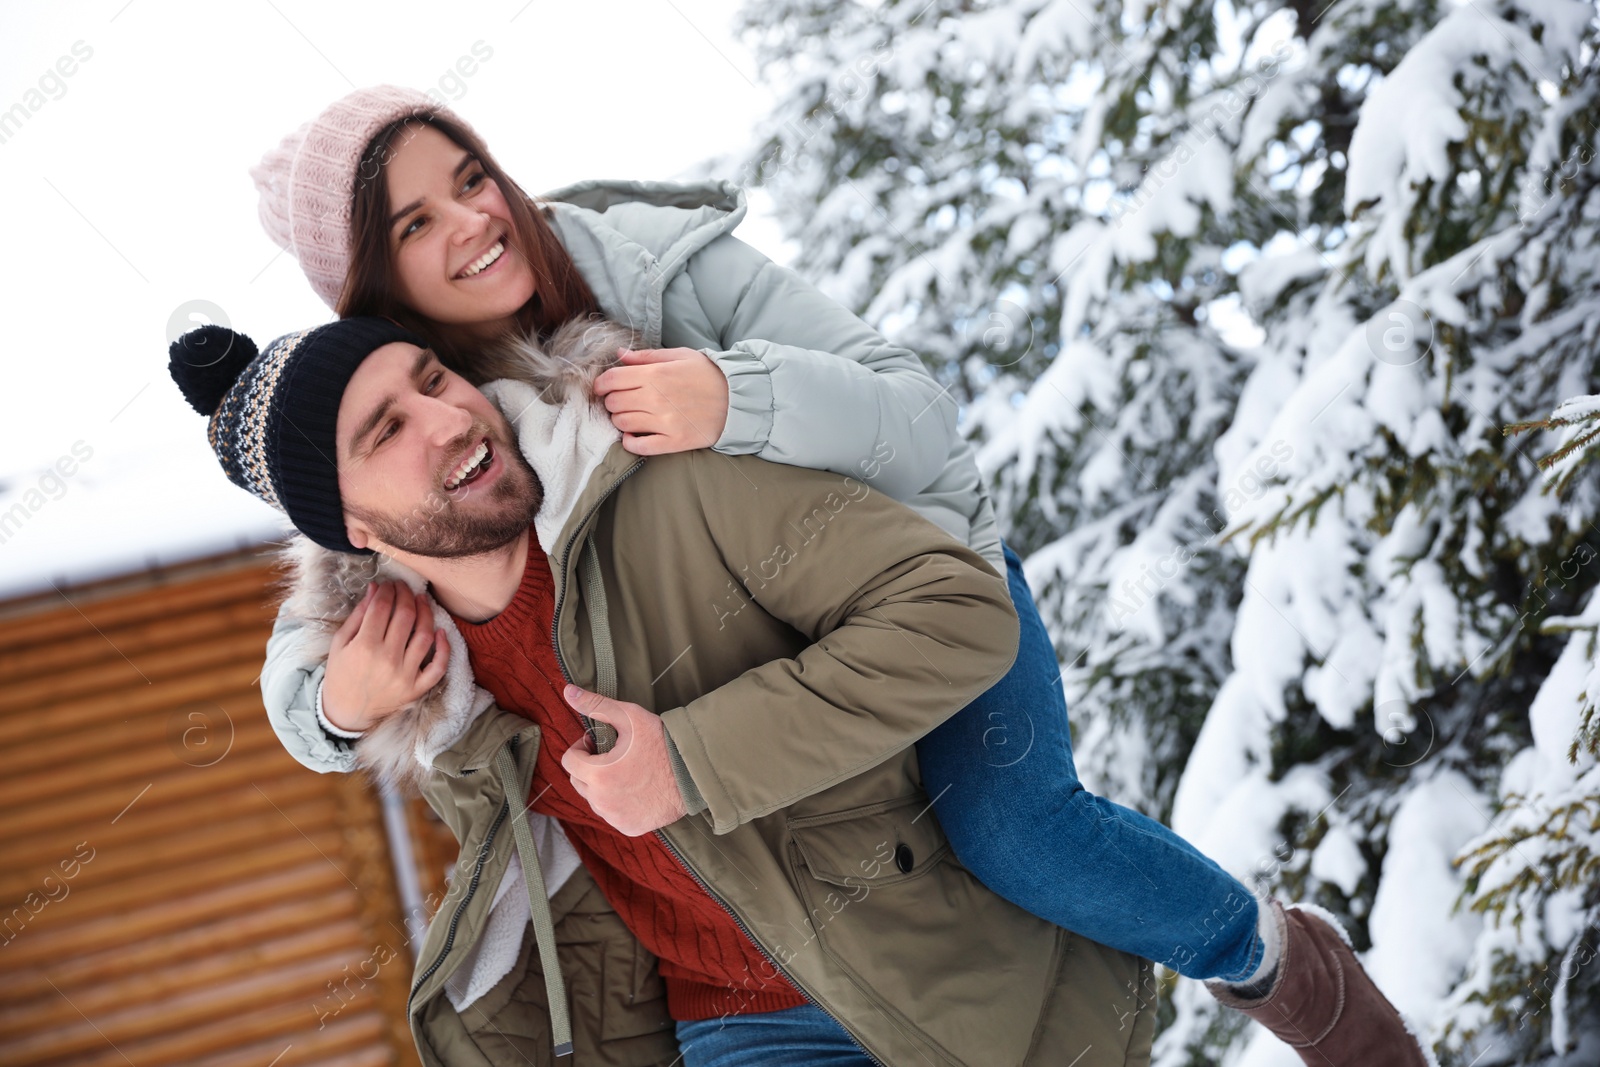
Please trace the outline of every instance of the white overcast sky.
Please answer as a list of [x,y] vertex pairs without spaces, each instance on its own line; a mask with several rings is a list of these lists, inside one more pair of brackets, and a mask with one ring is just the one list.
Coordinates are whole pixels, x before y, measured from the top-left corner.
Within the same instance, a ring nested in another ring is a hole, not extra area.
[[[261,231],[248,167],[292,129],[353,88],[388,83],[431,89],[479,42],[493,53],[450,99],[524,188],[537,192],[591,176],[670,180],[706,158],[740,149],[771,100],[730,28],[736,0],[520,0],[353,3],[306,0],[0,2],[0,112],[22,103],[31,115],[0,144],[0,203],[6,206],[0,276],[6,338],[0,404],[0,516],[12,512],[13,526],[0,532],[0,597],[204,554],[268,536],[279,526],[275,513],[226,481],[204,443],[204,420],[185,405],[165,370],[168,319],[187,301],[209,300],[258,342],[331,317],[297,268]],[[738,235],[781,261],[788,253],[758,202]],[[58,484],[45,471],[76,445],[93,455]],[[56,65],[76,49],[93,54],[57,83]]]

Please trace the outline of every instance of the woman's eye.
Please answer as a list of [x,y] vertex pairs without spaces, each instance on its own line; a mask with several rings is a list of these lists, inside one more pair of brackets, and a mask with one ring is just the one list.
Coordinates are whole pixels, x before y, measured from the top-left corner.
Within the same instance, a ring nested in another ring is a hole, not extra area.
[[462,190],[469,193],[475,191],[483,182],[487,176],[485,172],[481,171],[475,171],[469,175],[463,184]]
[[406,224],[402,229],[399,236],[402,240],[409,236],[413,233],[423,224],[424,220],[422,216],[418,216]]

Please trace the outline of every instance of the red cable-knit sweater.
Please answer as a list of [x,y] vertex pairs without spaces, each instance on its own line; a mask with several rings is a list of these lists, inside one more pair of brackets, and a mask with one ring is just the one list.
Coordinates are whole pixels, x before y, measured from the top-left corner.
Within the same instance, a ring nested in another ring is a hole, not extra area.
[[493,695],[502,708],[525,715],[539,724],[543,733],[529,797],[534,811],[557,818],[607,900],[639,940],[660,959],[659,969],[668,989],[668,1011],[675,1020],[688,1021],[785,1009],[805,1004],[805,997],[782,977],[763,979],[773,968],[727,912],[711,898],[654,833],[631,839],[604,823],[574,788],[559,758],[584,736],[582,723],[561,695],[565,682],[551,644],[555,591],[547,557],[530,530],[528,559],[519,590],[504,612],[479,625],[457,619],[477,682]]

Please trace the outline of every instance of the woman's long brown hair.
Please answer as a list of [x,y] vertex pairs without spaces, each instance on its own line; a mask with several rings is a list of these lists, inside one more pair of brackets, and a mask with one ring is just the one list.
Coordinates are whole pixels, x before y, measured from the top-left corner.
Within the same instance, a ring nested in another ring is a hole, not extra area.
[[574,317],[601,314],[598,302],[543,214],[550,209],[541,207],[508,177],[478,136],[447,115],[422,110],[391,123],[374,136],[363,155],[354,185],[351,227],[352,261],[336,310],[341,317],[374,316],[390,318],[428,338],[445,364],[480,385],[490,368],[477,365],[479,353],[493,345],[467,327],[433,322],[400,303],[388,222],[387,161],[393,157],[395,140],[411,125],[427,124],[476,157],[487,175],[498,184],[512,217],[512,254],[520,254],[529,262],[536,284],[533,296],[516,315],[519,326],[544,341],[558,327]]

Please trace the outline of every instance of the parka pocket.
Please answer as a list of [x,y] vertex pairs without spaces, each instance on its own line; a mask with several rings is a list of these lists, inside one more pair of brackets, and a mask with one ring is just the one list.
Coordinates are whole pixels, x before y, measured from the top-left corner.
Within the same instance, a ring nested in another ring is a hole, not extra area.
[[991,893],[956,860],[925,794],[920,791],[912,795],[858,808],[788,820],[795,889],[809,916],[811,940],[881,1008],[948,1049],[972,1048],[974,1034],[981,1034],[991,1062],[1022,1062],[1056,967],[1056,928]]
[[790,819],[787,824],[804,863],[813,877],[849,891],[887,887],[921,877],[950,854],[950,847],[924,793],[839,812]]

